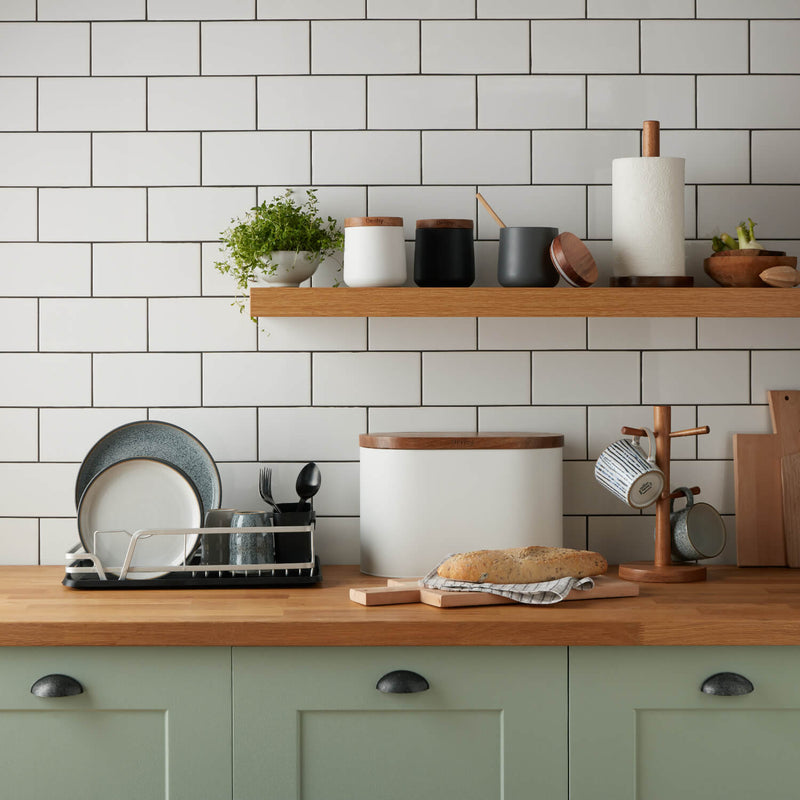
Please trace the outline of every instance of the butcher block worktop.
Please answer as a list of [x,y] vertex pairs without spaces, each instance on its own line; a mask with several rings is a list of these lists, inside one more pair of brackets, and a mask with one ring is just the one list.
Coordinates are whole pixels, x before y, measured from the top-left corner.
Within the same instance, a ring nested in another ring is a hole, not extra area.
[[437,608],[419,604],[365,607],[349,601],[349,587],[383,585],[385,580],[362,575],[355,566],[325,566],[320,586],[291,589],[79,591],[62,587],[63,568],[52,566],[0,567],[0,646],[88,645],[93,646],[370,646],[427,645],[462,646],[549,645],[556,646],[645,645],[800,645],[800,571],[776,568],[709,567],[708,582],[680,584],[642,584],[639,597],[589,600],[544,607],[514,605],[456,608]]

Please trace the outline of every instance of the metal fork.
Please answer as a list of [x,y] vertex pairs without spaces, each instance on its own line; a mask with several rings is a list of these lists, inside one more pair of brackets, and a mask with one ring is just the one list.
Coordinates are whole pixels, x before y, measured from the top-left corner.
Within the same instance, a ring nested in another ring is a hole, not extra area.
[[271,484],[272,476],[272,467],[261,467],[259,474],[259,492],[261,497],[266,503],[272,507],[275,512],[280,512],[279,508],[272,496]]

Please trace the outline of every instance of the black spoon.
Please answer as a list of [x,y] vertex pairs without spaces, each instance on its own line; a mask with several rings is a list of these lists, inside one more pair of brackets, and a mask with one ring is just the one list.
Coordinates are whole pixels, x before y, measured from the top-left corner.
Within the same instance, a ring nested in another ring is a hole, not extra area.
[[308,500],[313,509],[313,502],[312,498],[316,495],[321,486],[321,474],[318,466],[313,462],[308,462],[301,470],[296,481],[296,491],[300,499],[301,504]]

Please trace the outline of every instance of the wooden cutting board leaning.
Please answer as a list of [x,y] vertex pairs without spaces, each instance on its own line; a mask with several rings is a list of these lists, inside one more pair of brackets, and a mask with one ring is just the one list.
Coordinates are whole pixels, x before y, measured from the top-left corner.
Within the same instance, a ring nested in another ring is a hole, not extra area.
[[800,567],[800,391],[786,390],[774,390],[767,392],[774,434],[733,434],[734,461],[737,559],[738,566],[781,566]]

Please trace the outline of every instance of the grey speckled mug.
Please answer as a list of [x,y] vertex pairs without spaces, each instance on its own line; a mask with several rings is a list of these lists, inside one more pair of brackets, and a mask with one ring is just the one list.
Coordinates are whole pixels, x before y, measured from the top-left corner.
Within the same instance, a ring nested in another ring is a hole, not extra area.
[[266,564],[275,562],[275,538],[274,533],[252,533],[244,531],[236,532],[236,529],[273,526],[273,513],[264,511],[238,511],[232,515],[231,523],[232,531],[229,539],[230,545],[230,564],[235,565],[243,565]]
[[687,487],[678,487],[677,491],[682,492],[686,498],[686,506],[678,511],[673,511],[674,499],[670,501],[670,518],[672,534],[672,549],[674,557],[684,560],[691,561],[716,557],[724,550],[727,537],[725,522],[715,508],[707,503],[695,503],[691,490]]

